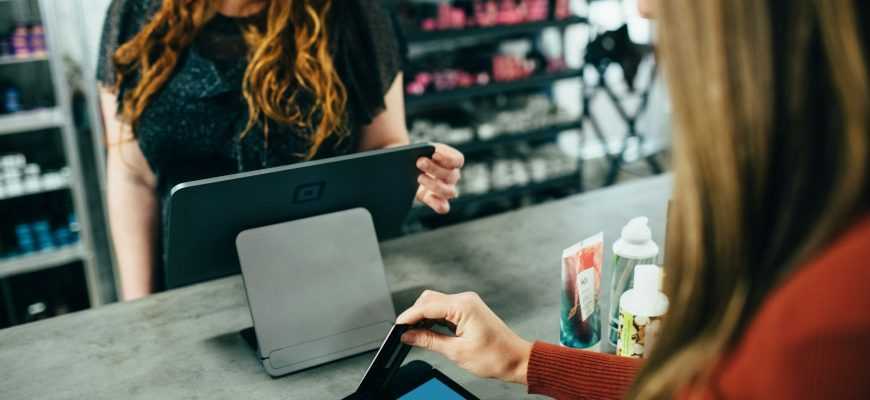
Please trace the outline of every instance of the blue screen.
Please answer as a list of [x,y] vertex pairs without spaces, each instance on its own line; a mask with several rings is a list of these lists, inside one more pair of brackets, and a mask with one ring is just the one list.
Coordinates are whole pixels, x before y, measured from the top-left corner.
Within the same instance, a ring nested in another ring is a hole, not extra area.
[[432,378],[427,382],[399,398],[399,400],[431,400],[435,399],[440,400],[465,400],[465,399],[436,378]]

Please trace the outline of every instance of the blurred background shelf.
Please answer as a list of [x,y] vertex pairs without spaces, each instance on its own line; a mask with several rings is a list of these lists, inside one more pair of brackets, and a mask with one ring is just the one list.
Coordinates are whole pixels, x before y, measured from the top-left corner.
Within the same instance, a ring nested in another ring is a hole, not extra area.
[[484,85],[474,86],[466,88],[434,92],[421,95],[406,95],[406,108],[408,113],[413,113],[429,107],[449,104],[468,99],[530,89],[547,86],[557,81],[582,77],[582,70],[570,68],[562,71],[538,74],[521,80],[491,83]]
[[24,64],[34,62],[38,62],[47,61],[50,59],[46,53],[42,55],[28,56],[24,57],[10,56],[0,56],[0,66],[9,65]]
[[438,41],[473,38],[477,39],[492,38],[522,34],[534,33],[547,28],[564,28],[572,25],[589,23],[585,17],[577,16],[571,16],[560,20],[551,20],[511,25],[503,25],[488,27],[456,29],[436,30],[431,31],[409,30],[405,33],[405,40],[410,44],[419,44]]
[[[4,98],[0,109],[11,112],[0,115],[0,157],[4,158],[0,207],[0,252],[8,257],[0,258],[0,313],[8,317],[0,322],[0,328],[104,304],[114,299],[114,279],[105,271],[111,271],[112,265],[104,261],[105,245],[95,243],[95,232],[105,230],[100,187],[93,184],[96,180],[91,144],[84,140],[88,136],[80,123],[85,109],[80,107],[81,98],[76,92],[76,72],[65,44],[76,38],[64,31],[74,17],[67,12],[70,0],[0,0],[0,31],[5,35],[0,40],[11,40],[11,34],[26,38],[28,55],[17,55],[0,57],[0,84]],[[28,315],[30,306],[40,306],[45,311],[33,316]]]
[[82,246],[77,244],[56,249],[32,254],[0,259],[0,278],[5,278],[11,276],[48,269],[84,260],[86,253]]
[[493,138],[484,140],[476,140],[464,143],[455,144],[455,147],[462,152],[467,155],[489,150],[497,146],[513,143],[524,143],[553,140],[559,136],[563,131],[574,129],[580,129],[582,121],[576,120],[521,132],[513,133],[503,133]]
[[0,202],[4,201],[9,200],[17,199],[29,196],[33,196],[45,194],[52,193],[60,191],[70,190],[70,186],[69,183],[65,183],[59,186],[47,189],[41,189],[34,191],[26,191],[13,195],[9,195],[4,193],[0,193]]
[[46,108],[42,109],[24,111],[8,114],[0,115],[0,135],[12,134],[61,127],[65,122],[65,116],[63,111],[59,108]]

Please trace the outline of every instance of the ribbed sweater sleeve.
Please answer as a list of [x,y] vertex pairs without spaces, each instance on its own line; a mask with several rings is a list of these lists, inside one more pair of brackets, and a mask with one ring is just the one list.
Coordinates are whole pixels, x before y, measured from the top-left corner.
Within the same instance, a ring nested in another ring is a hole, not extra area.
[[533,346],[528,366],[527,379],[530,394],[538,394],[560,399],[619,399],[625,396],[641,364],[640,360],[612,355],[567,348],[543,342],[536,342]]

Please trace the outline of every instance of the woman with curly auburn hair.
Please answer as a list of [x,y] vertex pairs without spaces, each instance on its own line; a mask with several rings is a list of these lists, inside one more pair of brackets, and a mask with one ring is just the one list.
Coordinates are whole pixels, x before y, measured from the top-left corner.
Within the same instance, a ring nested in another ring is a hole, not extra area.
[[[403,88],[398,47],[391,22],[378,0],[112,0],[104,27],[98,70],[108,146],[108,205],[123,300],[135,299],[159,289],[163,255],[162,224],[170,190],[176,183],[409,143],[404,117]],[[462,154],[446,145],[437,145],[434,157],[417,160],[421,172],[418,199],[440,213],[448,212],[464,160]]]

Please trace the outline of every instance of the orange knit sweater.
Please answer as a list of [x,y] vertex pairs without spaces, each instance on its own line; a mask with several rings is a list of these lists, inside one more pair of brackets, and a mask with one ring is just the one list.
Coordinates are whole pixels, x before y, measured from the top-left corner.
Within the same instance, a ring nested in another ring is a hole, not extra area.
[[[735,348],[721,358],[721,366],[707,387],[701,389],[701,398],[742,399],[870,399],[870,367],[866,366],[870,358],[870,217],[864,219],[841,237],[817,258],[809,262],[769,296]],[[640,365],[637,360],[586,351],[569,349],[539,342],[533,346],[528,371],[529,392],[546,395],[559,399],[609,399],[624,397]]]

